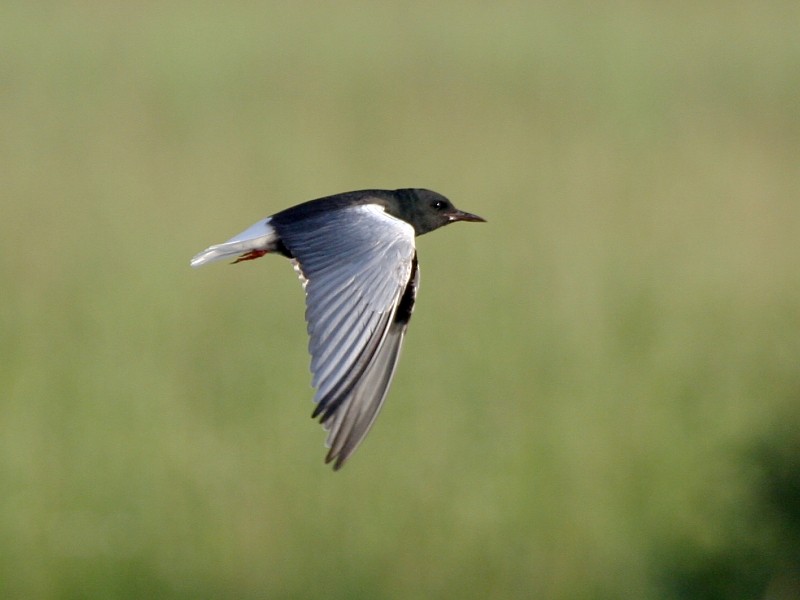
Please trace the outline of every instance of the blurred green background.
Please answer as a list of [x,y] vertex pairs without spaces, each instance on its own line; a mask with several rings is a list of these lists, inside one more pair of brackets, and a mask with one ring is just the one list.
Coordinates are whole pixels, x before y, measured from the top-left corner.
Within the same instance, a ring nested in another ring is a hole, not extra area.
[[[537,598],[560,599],[798,598],[800,571],[800,4],[793,2],[606,3],[348,2],[4,2],[0,13],[0,598]],[[354,188],[430,187],[490,221],[484,225],[458,225],[419,239],[422,291],[392,391],[373,432],[344,470],[335,474],[322,464],[324,432],[313,420],[301,289],[287,261],[272,259],[192,271],[188,258],[277,210],[308,199]]]

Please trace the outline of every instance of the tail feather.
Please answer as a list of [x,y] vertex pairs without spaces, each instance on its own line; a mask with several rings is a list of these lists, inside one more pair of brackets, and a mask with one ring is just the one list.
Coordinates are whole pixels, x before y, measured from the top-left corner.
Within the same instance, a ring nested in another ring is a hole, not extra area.
[[271,218],[259,222],[225,242],[211,246],[199,253],[191,259],[190,265],[195,268],[214,262],[252,253],[260,255],[276,249],[279,241],[279,237],[275,229],[269,223]]

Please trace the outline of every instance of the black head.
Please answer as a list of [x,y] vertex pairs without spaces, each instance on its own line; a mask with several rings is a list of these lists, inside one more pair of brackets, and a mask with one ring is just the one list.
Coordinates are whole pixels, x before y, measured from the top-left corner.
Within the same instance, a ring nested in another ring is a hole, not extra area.
[[388,213],[404,220],[413,226],[417,236],[427,233],[445,225],[458,221],[484,222],[485,220],[479,216],[456,209],[447,198],[433,191],[425,189],[408,188],[395,191],[393,200],[387,208]]

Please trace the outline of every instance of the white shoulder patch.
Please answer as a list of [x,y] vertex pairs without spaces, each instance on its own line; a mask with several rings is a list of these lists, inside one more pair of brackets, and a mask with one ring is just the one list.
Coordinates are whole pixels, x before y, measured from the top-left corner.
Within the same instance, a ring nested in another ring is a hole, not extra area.
[[413,240],[415,235],[415,230],[410,224],[403,220],[395,217],[386,212],[383,206],[369,203],[371,204],[363,204],[351,210],[357,210],[365,213],[370,214],[374,217],[388,221],[405,235],[409,237]]

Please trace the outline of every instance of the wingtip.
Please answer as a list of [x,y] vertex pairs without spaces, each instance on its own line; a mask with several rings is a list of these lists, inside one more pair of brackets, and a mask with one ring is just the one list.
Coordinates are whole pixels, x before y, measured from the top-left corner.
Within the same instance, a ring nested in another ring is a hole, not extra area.
[[335,473],[340,470],[349,456],[350,455],[344,455],[341,453],[334,455],[329,451],[325,459],[325,464],[329,464],[333,462],[332,468]]

